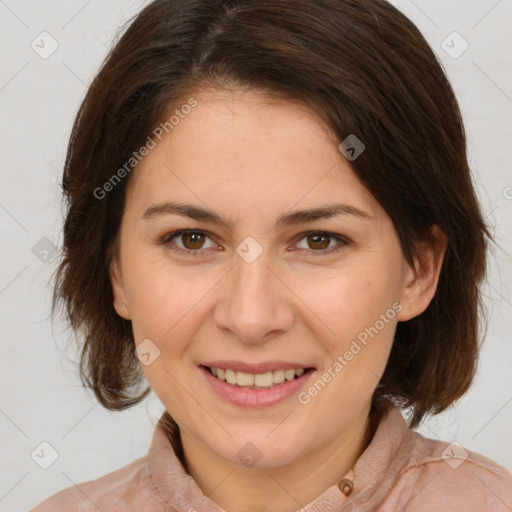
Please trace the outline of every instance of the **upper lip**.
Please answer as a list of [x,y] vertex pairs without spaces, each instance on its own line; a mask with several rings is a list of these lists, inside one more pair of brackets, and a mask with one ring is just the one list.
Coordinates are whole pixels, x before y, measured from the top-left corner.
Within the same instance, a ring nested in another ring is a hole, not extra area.
[[260,374],[279,370],[298,369],[302,368],[307,369],[313,366],[292,362],[270,361],[250,364],[245,362],[230,360],[224,360],[222,361],[213,361],[201,363],[203,366],[207,366],[211,368],[230,369],[240,372],[255,374]]

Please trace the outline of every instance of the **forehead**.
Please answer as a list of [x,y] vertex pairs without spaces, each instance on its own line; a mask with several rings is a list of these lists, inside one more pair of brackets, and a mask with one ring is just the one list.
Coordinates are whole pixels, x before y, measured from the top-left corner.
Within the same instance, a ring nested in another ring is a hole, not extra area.
[[305,105],[266,96],[259,91],[222,90],[206,89],[194,94],[195,107],[181,110],[178,102],[173,109],[175,123],[137,167],[130,182],[128,203],[140,209],[165,200],[178,200],[215,206],[215,210],[241,212],[248,210],[261,213],[306,205],[349,201],[356,208],[369,210],[374,213],[378,207],[373,197],[360,181],[348,162],[339,150],[337,140],[318,114]]

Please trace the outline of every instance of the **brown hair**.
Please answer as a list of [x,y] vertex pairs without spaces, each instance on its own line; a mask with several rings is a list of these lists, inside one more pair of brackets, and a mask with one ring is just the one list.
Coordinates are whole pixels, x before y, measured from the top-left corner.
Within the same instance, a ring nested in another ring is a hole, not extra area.
[[384,0],[155,0],[140,12],[109,54],[80,107],[70,138],[63,179],[63,190],[67,203],[62,260],[56,274],[52,313],[63,302],[71,327],[84,338],[80,364],[81,378],[107,409],[120,410],[139,402],[150,390],[140,388],[144,381],[135,352],[131,323],[116,315],[108,270],[124,207],[125,191],[131,175],[125,177],[101,200],[96,192],[133,156],[181,98],[202,86],[223,87],[227,84],[258,89],[306,104],[319,113],[341,142],[352,133],[366,144],[366,150],[352,165],[354,171],[392,219],[408,262],[413,264],[417,242],[426,238],[432,225],[438,225],[447,236],[447,248],[435,297],[423,315],[398,324],[388,365],[374,395],[374,404],[390,397],[400,406],[412,408],[411,426],[416,426],[426,413],[440,413],[468,390],[474,376],[478,357],[480,296],[479,285],[485,274],[487,240],[490,236],[476,200],[467,159],[465,132],[456,98],[437,58],[417,28],[405,16]]

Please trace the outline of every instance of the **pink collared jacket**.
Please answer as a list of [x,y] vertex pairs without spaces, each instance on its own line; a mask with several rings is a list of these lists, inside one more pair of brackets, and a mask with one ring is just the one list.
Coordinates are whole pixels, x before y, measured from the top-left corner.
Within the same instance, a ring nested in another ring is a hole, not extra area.
[[[301,508],[300,512],[507,512],[512,511],[512,473],[485,457],[452,444],[426,438],[409,428],[399,409],[390,404],[387,414],[383,415],[371,442],[354,467],[339,483],[328,488],[312,502]],[[178,431],[164,428],[172,421],[166,412],[158,423],[147,455],[118,470],[96,480],[63,490],[36,507],[33,512],[226,512],[204,494],[194,480],[185,470]]]

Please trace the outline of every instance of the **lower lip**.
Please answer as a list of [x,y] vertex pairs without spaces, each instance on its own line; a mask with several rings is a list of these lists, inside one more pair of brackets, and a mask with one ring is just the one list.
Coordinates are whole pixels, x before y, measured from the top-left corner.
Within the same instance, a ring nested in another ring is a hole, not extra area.
[[272,388],[266,389],[248,389],[239,387],[232,385],[213,376],[206,367],[200,366],[199,368],[207,381],[211,386],[215,392],[228,401],[238,406],[252,408],[262,408],[271,406],[297,393],[306,384],[309,379],[316,371],[312,369],[305,371],[303,375],[290,381],[285,381],[281,384],[276,385]]

